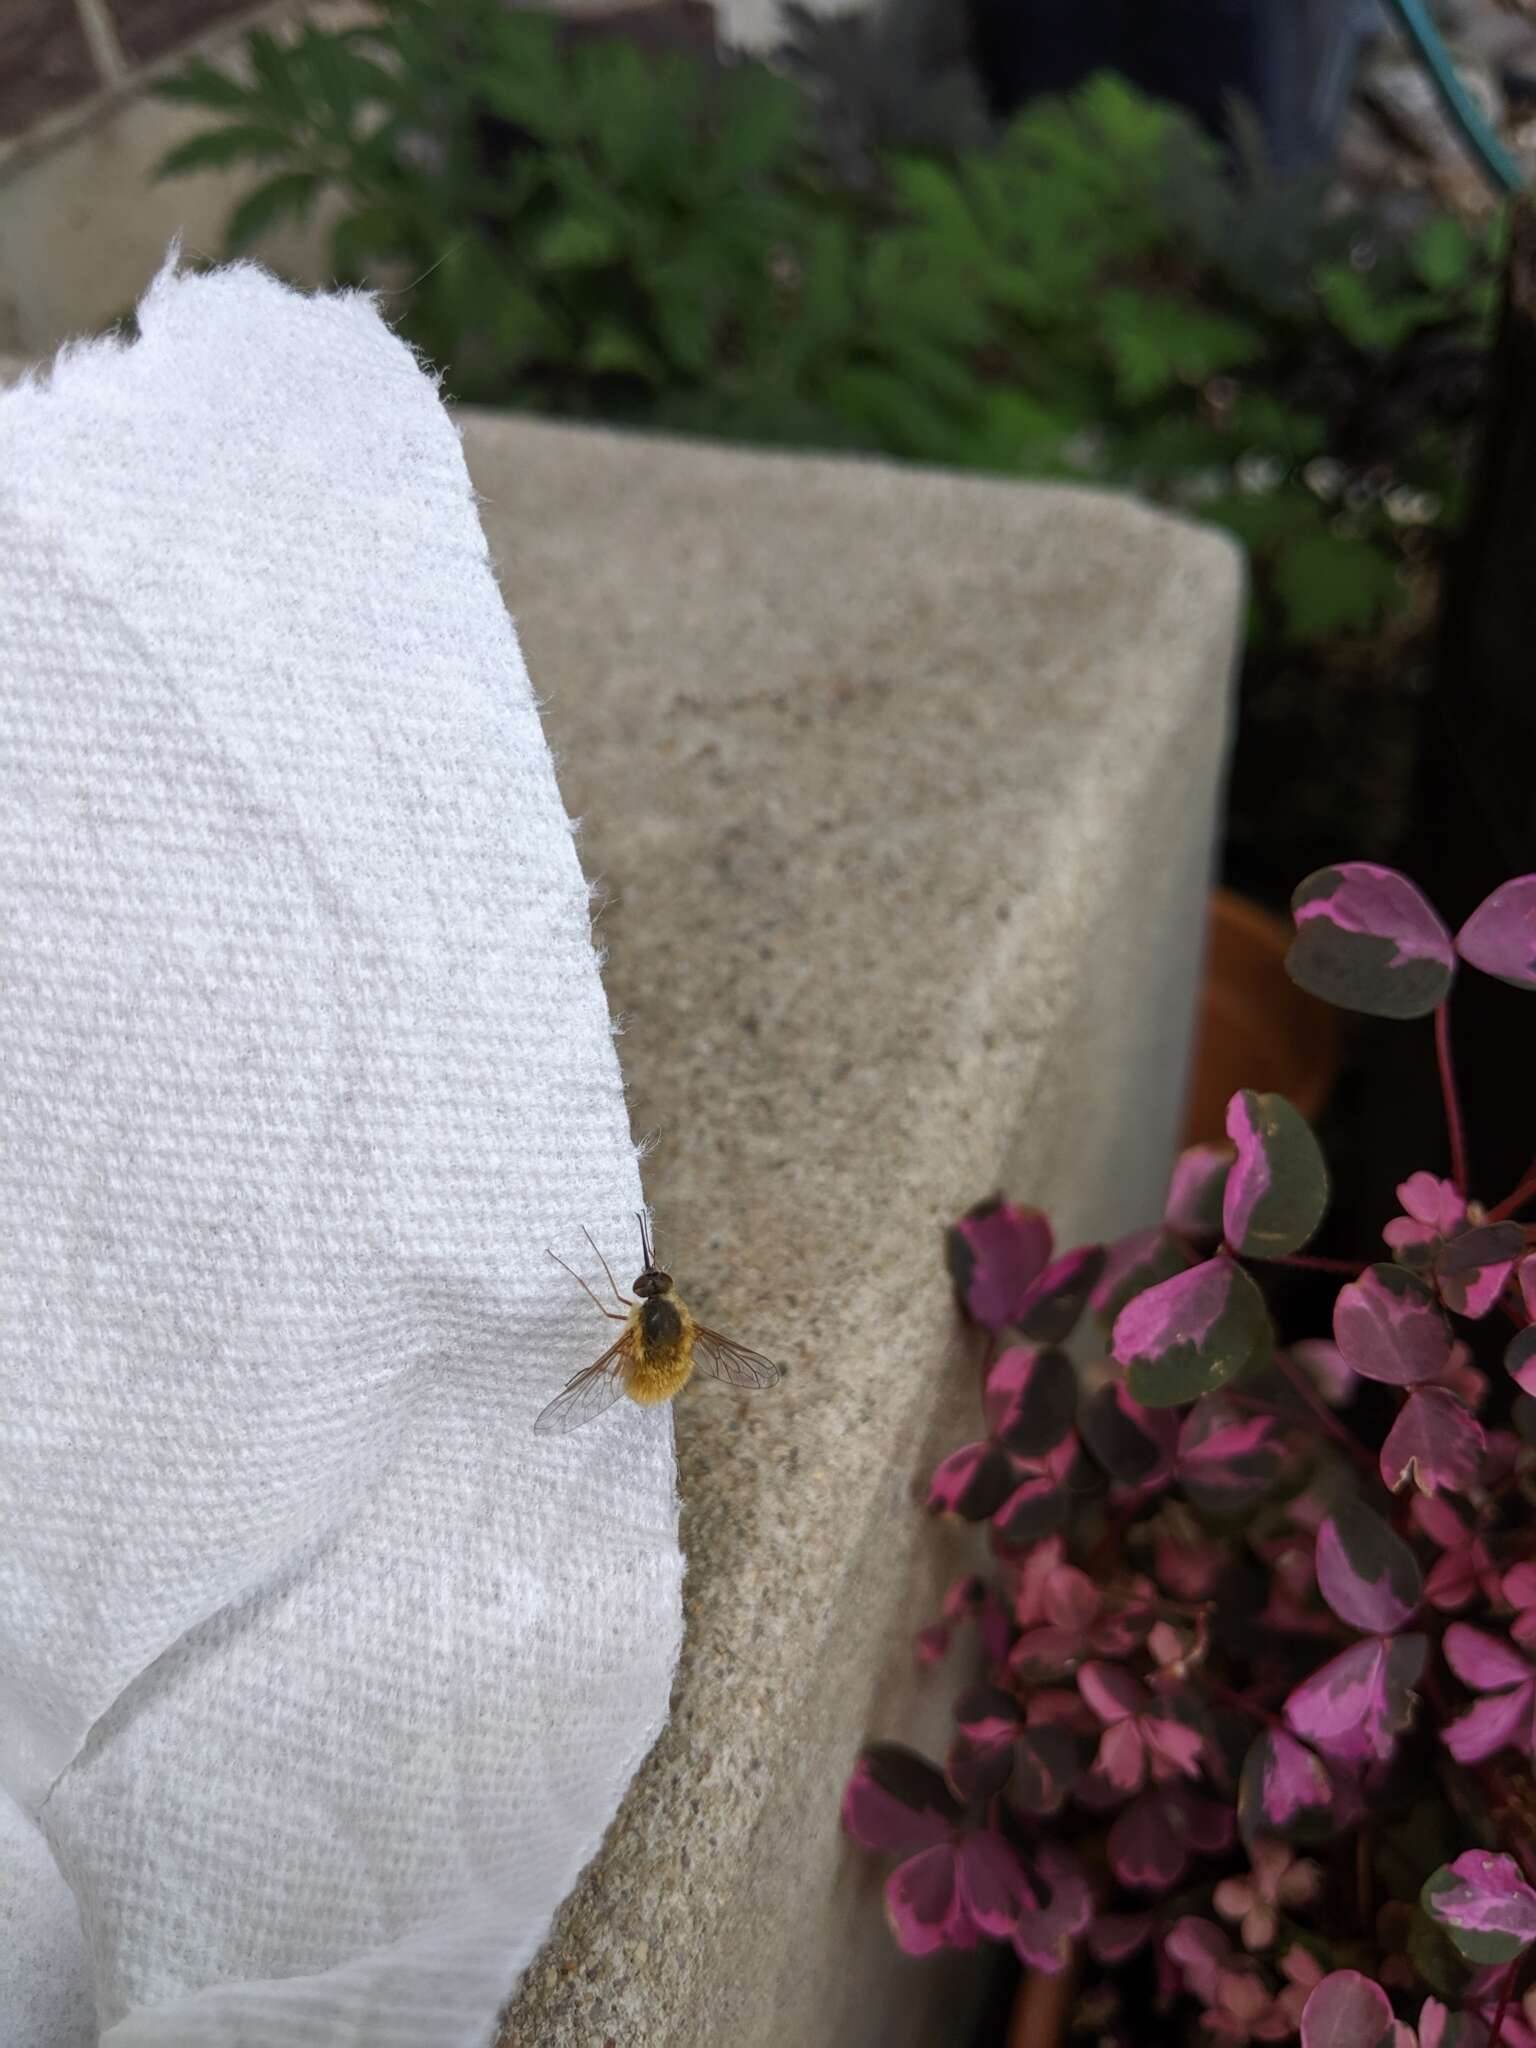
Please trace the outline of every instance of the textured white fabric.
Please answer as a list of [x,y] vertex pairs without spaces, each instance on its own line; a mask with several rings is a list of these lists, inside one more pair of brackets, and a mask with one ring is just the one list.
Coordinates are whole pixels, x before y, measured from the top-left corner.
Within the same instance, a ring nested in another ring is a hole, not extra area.
[[[635,1270],[638,1175],[577,859],[516,641],[496,587],[456,435],[429,380],[362,297],[302,297],[249,267],[157,281],[133,345],[89,344],[0,402],[0,1781],[40,1825],[77,1906],[110,2048],[479,2048],[664,1718],[681,1625],[670,1413],[620,1408],[567,1438],[534,1439],[536,1411],[611,1332],[545,1249],[584,1265],[586,1223],[626,1278]],[[37,1958],[0,1955],[0,2048],[33,2047],[23,1990]],[[0,1869],[14,1888],[35,1842]]]

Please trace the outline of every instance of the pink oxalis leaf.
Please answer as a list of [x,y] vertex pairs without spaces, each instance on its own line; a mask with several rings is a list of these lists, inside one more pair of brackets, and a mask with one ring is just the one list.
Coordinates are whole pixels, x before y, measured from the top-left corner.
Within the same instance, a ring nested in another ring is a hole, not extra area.
[[1442,1301],[1452,1312],[1477,1320],[1494,1308],[1524,1248],[1525,1231],[1519,1223],[1507,1222],[1480,1226],[1460,1233],[1440,1246],[1433,1265],[1434,1281]]
[[1200,1795],[1181,1783],[1150,1785],[1119,1814],[1110,1831],[1106,1846],[1111,1868],[1121,1883],[1132,1889],[1163,1890],[1179,1882],[1195,1854],[1218,1854],[1230,1847],[1234,1833],[1234,1816],[1231,1807]]
[[1394,2032],[1394,2014],[1389,1998],[1379,1986],[1355,1970],[1332,1971],[1311,1990],[1301,2016],[1301,2048],[1389,2048]]
[[1043,1457],[1061,1443],[1073,1426],[1077,1401],[1077,1373],[1067,1353],[1048,1346],[1013,1346],[1003,1351],[988,1372],[983,1405],[992,1436],[1011,1454],[1023,1459]]
[[1445,1491],[1467,1494],[1479,1483],[1486,1442],[1482,1427],[1454,1396],[1440,1388],[1417,1388],[1409,1394],[1382,1447],[1379,1463],[1383,1481],[1392,1493],[1412,1484],[1425,1495]]
[[927,1499],[928,1508],[934,1513],[955,1515],[969,1521],[981,1521],[993,1515],[1018,1484],[1018,1473],[1005,1451],[997,1444],[988,1440],[964,1446],[944,1459],[933,1474]]
[[1472,1849],[1434,1872],[1422,1887],[1421,1902],[1426,1913],[1446,1929],[1463,1958],[1477,1965],[1508,1965],[1536,1942],[1536,1892],[1525,1882],[1512,1856]]
[[1113,1354],[1126,1369],[1128,1389],[1136,1400],[1148,1407],[1182,1405],[1229,1382],[1271,1346],[1272,1332],[1263,1298],[1250,1276],[1230,1258],[1214,1258],[1151,1288],[1133,1299],[1117,1318],[1113,1335]]
[[1333,1320],[1335,1342],[1345,1363],[1361,1377],[1404,1386],[1436,1379],[1452,1361],[1453,1338],[1449,1325],[1428,1289],[1413,1275],[1397,1265],[1377,1264],[1339,1290]]
[[1319,1590],[1337,1616],[1352,1626],[1381,1636],[1396,1631],[1410,1618],[1423,1596],[1422,1578],[1414,1554],[1383,1518],[1361,1503],[1349,1503],[1325,1519],[1319,1528],[1316,1547],[1316,1571]]
[[1281,1468],[1285,1444],[1273,1417],[1245,1413],[1218,1394],[1198,1400],[1180,1426],[1174,1468],[1179,1484],[1196,1507],[1211,1514],[1235,1513],[1252,1505],[1274,1482]]
[[1297,931],[1286,964],[1291,977],[1309,992],[1340,1007],[1389,1018],[1408,1019],[1428,1014],[1443,1000],[1451,985],[1456,962],[1450,933],[1421,892],[1399,872],[1373,863],[1348,862],[1316,871],[1299,885],[1291,900]]
[[1093,1919],[1094,1905],[1092,1889],[1077,1860],[1064,1850],[1048,1843],[1032,1858],[1027,1871],[1025,1887],[1012,1937],[1015,1949],[1027,1967],[1049,1974],[1057,1974],[1071,1963],[1075,1941],[1086,1932]]
[[1466,1228],[1467,1202],[1451,1181],[1421,1170],[1411,1176],[1395,1190],[1404,1213],[1390,1220],[1382,1232],[1385,1241],[1403,1262],[1413,1265],[1425,1264],[1439,1244]]
[[1041,1210],[1006,1203],[999,1197],[976,1205],[948,1230],[946,1246],[949,1269],[963,1311],[969,1318],[995,1334],[1014,1324],[1031,1288],[1050,1262],[1053,1246],[1051,1226]]
[[1242,1089],[1228,1104],[1226,1127],[1237,1153],[1224,1187],[1223,1230],[1227,1243],[1245,1257],[1280,1258],[1296,1251],[1316,1230],[1328,1202],[1328,1177],[1321,1149],[1305,1120],[1283,1096]]
[[1536,1669],[1512,1643],[1460,1622],[1448,1626],[1442,1645],[1448,1665],[1465,1686],[1485,1696],[1443,1730],[1441,1739],[1459,1763],[1477,1763],[1511,1746],[1529,1755],[1536,1752]]
[[1254,1739],[1245,1757],[1239,1782],[1239,1825],[1246,1840],[1264,1834],[1317,1838],[1332,1831],[1335,1800],[1332,1776],[1321,1757],[1282,1729],[1266,1729]]
[[1408,1725],[1427,1650],[1427,1639],[1419,1633],[1363,1640],[1334,1658],[1295,1688],[1284,1702],[1284,1719],[1292,1732],[1328,1756],[1344,1763],[1386,1762],[1395,1752],[1398,1734]]
[[1536,1396],[1536,1323],[1519,1331],[1511,1341],[1504,1354],[1504,1362],[1506,1369],[1525,1394]]
[[1527,875],[1503,883],[1474,911],[1457,934],[1455,944],[1462,958],[1479,970],[1518,987],[1536,988],[1536,875]]
[[1138,1294],[1194,1264],[1196,1258],[1182,1238],[1167,1229],[1156,1227],[1121,1238],[1109,1246],[1104,1267],[1090,1297],[1090,1309],[1101,1330],[1111,1331],[1121,1310]]
[[1194,1242],[1212,1242],[1221,1235],[1225,1184],[1235,1156],[1231,1144],[1205,1143],[1186,1149],[1175,1163],[1165,1204],[1164,1221],[1169,1229]]
[[1070,1336],[1103,1272],[1106,1260],[1106,1247],[1097,1244],[1075,1248],[1052,1263],[1037,1277],[1018,1306],[1015,1319],[1021,1332],[1037,1342],[1054,1346]]

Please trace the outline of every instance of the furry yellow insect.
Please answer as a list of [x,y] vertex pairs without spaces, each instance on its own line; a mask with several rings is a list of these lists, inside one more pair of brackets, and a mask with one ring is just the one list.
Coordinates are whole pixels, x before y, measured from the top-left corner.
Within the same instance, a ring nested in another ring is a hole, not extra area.
[[551,1251],[550,1256],[577,1280],[604,1315],[625,1325],[620,1335],[598,1360],[578,1373],[535,1420],[535,1434],[566,1433],[603,1413],[621,1393],[645,1407],[674,1399],[696,1370],[744,1391],[772,1387],[781,1377],[781,1369],[767,1358],[700,1324],[675,1290],[671,1275],[657,1267],[643,1214],[639,1221],[644,1268],[633,1284],[634,1301],[623,1295],[595,1242],[587,1234],[621,1309],[608,1309],[583,1278]]

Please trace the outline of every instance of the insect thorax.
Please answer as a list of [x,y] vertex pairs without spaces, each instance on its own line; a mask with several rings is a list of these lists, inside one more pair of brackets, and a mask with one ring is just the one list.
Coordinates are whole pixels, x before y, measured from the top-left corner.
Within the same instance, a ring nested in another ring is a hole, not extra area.
[[684,1330],[683,1318],[675,1301],[662,1294],[644,1300],[639,1307],[638,1316],[641,1337],[647,1352],[668,1353],[678,1345]]

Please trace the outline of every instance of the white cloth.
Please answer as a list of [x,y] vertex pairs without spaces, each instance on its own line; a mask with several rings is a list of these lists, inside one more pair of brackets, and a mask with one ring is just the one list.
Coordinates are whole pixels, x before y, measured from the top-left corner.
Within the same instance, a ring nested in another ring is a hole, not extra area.
[[[537,1410],[612,1332],[545,1250],[586,1268],[585,1223],[626,1278],[637,1269],[638,1173],[576,854],[516,641],[496,586],[456,434],[429,379],[362,296],[302,297],[247,267],[156,281],[135,344],[90,343],[0,401],[0,1784],[40,1823],[77,1907],[109,2048],[479,2048],[662,1724],[682,1626],[671,1417],[625,1404],[569,1437],[532,1437]],[[25,1987],[40,1971],[35,1950],[0,1958],[0,2048],[43,2040]],[[0,1884],[30,1883],[27,1837]]]

